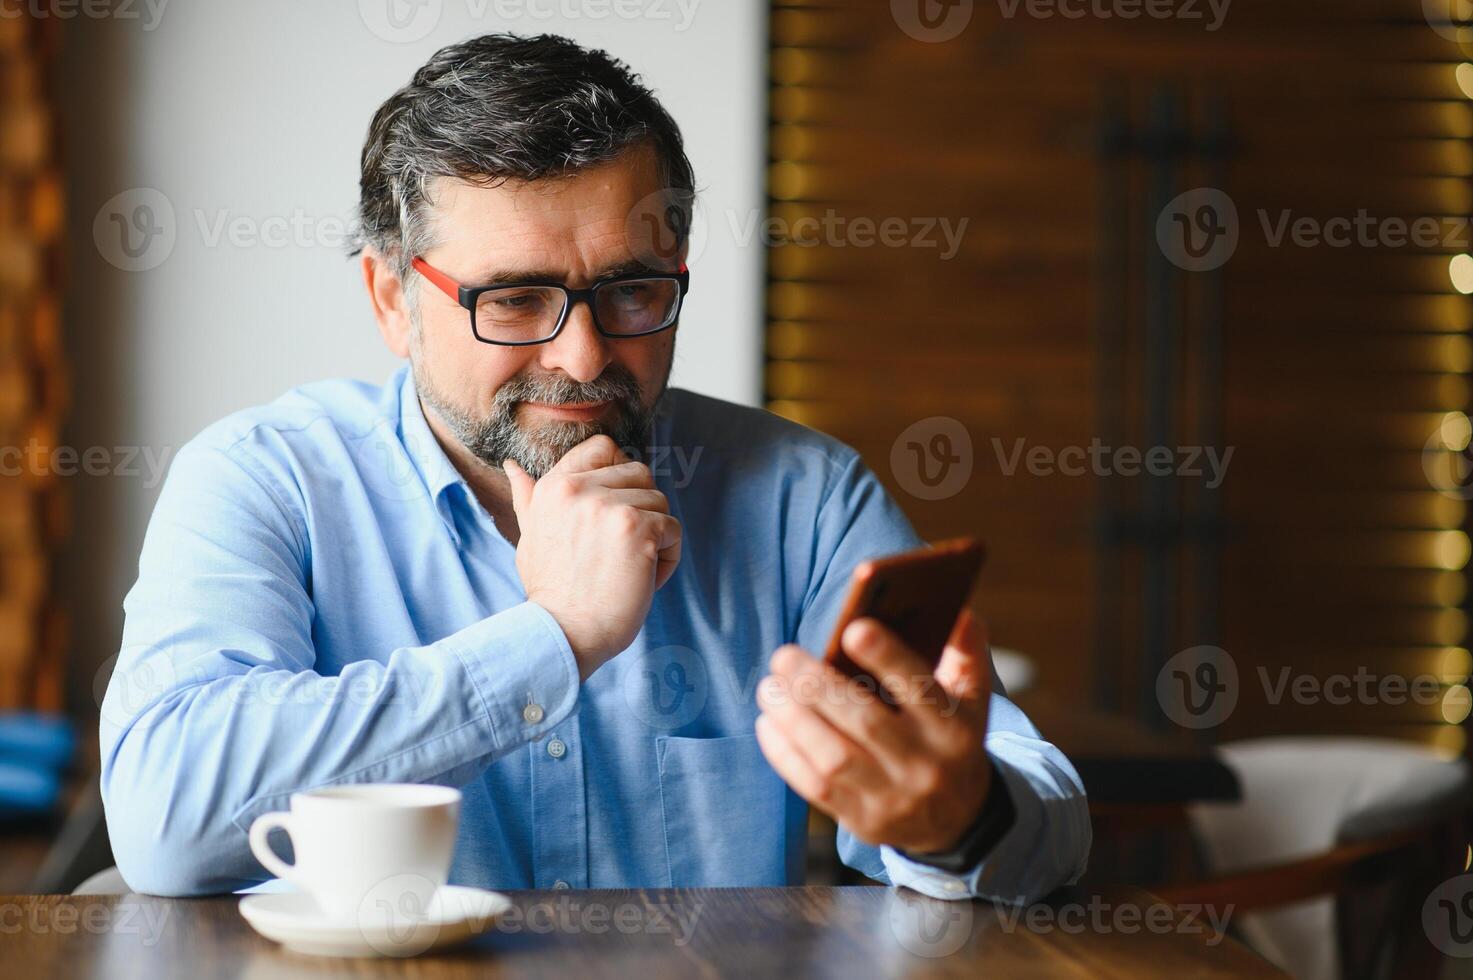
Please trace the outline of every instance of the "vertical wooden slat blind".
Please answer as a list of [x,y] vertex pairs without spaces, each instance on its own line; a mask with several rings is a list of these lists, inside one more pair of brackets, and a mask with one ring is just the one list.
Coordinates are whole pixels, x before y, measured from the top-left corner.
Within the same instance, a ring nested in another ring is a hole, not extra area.
[[56,17],[38,16],[12,0],[3,0],[4,16],[0,16],[0,451],[0,673],[0,708],[61,709],[64,697],[62,620],[50,593],[50,551],[61,531],[63,500],[50,461],[57,444],[66,391],[58,286],[62,214],[61,180],[56,162],[49,74],[59,37]]
[[[988,540],[993,555],[979,600],[998,644],[1025,650],[1054,694],[1150,715],[1147,692],[1162,657],[1199,644],[1221,645],[1239,668],[1241,703],[1219,735],[1283,731],[1376,731],[1462,749],[1466,694],[1466,493],[1437,486],[1466,441],[1471,307],[1449,275],[1471,234],[1444,242],[1473,208],[1473,67],[1467,93],[1456,80],[1465,52],[1425,18],[1419,0],[1287,3],[1236,0],[1218,30],[1184,20],[1004,17],[1005,5],[975,4],[969,25],[954,39],[929,44],[901,31],[888,3],[777,1],[772,8],[769,203],[780,230],[805,217],[841,230],[818,243],[777,241],[769,249],[766,395],[771,409],[855,444],[928,539],[970,532]],[[1214,492],[1200,479],[1095,478],[1003,472],[1018,442],[1054,452],[1104,437],[1145,450],[1165,431],[1169,445],[1234,448],[1224,483]],[[1196,274],[1165,265],[1154,234],[1163,194],[1205,186],[1223,189],[1238,208],[1239,247],[1220,270]],[[972,438],[974,471],[962,491],[937,501],[910,494],[890,463],[896,438],[913,423],[935,415],[958,420]],[[1270,684],[1286,666],[1297,676],[1435,674],[1444,686],[1440,703],[1272,704]],[[1443,232],[1434,246],[1304,247],[1269,240],[1286,210],[1291,218],[1436,218]],[[856,246],[841,228],[856,218],[968,221],[955,258],[924,247]]]

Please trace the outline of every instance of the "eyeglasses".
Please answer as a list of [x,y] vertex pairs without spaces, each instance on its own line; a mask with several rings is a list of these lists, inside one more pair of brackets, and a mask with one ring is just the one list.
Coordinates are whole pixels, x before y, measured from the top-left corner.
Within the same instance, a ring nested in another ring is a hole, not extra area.
[[651,335],[674,325],[689,287],[689,271],[684,265],[674,274],[635,273],[599,281],[587,289],[573,289],[559,282],[539,281],[470,287],[461,284],[417,256],[411,264],[430,282],[470,312],[473,335],[481,342],[506,346],[525,346],[549,342],[560,333],[575,302],[587,302],[600,335],[619,339]]

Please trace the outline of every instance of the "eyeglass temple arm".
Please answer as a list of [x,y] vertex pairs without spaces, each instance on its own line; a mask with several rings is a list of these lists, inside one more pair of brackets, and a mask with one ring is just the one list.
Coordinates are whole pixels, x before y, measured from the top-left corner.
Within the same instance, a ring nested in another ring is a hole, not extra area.
[[460,284],[445,274],[436,269],[420,257],[415,257],[412,261],[412,266],[434,285],[456,302],[460,302]]

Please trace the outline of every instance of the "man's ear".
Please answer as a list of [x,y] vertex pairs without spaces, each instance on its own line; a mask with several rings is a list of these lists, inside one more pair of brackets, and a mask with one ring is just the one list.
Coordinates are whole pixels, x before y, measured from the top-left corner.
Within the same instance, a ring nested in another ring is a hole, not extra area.
[[402,283],[387,259],[375,249],[367,247],[363,249],[361,261],[364,280],[382,338],[392,353],[399,358],[406,359],[410,356],[411,321],[408,303]]

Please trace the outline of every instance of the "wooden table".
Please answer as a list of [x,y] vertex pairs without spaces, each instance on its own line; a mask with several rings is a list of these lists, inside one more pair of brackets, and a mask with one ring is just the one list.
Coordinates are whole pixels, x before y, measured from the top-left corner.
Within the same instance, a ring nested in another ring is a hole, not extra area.
[[0,896],[0,951],[7,976],[40,978],[89,976],[120,980],[189,977],[275,978],[340,976],[469,977],[550,976],[586,980],[597,977],[733,976],[934,977],[1172,977],[1283,976],[1231,938],[1214,936],[1211,925],[1138,890],[1061,891],[1048,902],[1021,911],[979,902],[941,903],[905,890],[858,886],[837,888],[511,891],[515,910],[488,932],[467,946],[403,960],[324,959],[287,952],[257,935],[240,918],[235,897],[176,900],[137,896]]

